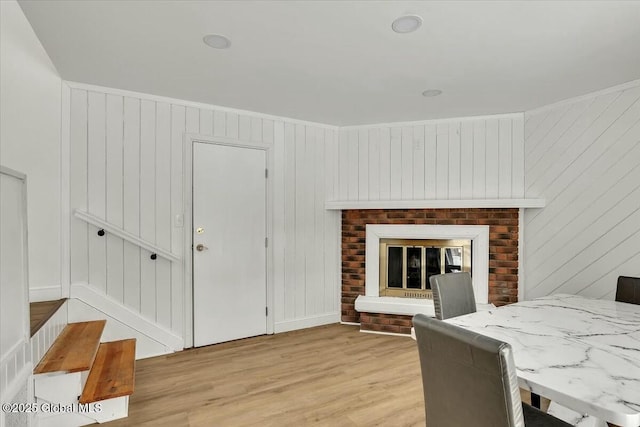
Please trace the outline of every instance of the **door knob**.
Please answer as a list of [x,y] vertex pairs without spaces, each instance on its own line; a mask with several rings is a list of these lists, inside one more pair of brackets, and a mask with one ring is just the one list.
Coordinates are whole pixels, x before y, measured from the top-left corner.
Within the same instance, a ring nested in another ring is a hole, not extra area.
[[204,246],[206,245],[201,244],[197,244],[196,246],[196,250],[200,252],[205,251],[203,250],[208,250],[208,247]]

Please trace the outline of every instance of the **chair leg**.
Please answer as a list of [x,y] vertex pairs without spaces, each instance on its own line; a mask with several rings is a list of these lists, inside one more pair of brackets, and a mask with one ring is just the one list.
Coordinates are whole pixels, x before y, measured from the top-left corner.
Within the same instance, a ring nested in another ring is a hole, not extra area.
[[540,397],[539,395],[532,392],[530,394],[531,405],[536,408],[539,409],[541,408],[541,402]]

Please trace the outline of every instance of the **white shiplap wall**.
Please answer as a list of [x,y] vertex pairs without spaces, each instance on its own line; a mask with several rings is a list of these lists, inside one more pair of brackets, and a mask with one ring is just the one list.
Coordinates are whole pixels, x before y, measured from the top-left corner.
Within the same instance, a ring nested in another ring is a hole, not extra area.
[[520,199],[524,197],[524,119],[522,113],[499,116],[343,128],[340,129],[337,191],[333,200],[348,201],[399,200]]
[[334,129],[309,126],[283,121],[275,122],[274,173],[274,256],[276,324],[276,332],[314,324],[314,319],[323,317],[328,313],[339,315],[334,319],[339,322],[340,280],[340,222],[339,211],[333,215],[324,209],[324,200],[334,192],[335,181],[333,172],[337,154],[338,134]]
[[546,208],[525,210],[524,234],[525,242],[524,250],[526,286],[525,295],[527,299],[559,292],[613,299],[618,275],[640,276],[640,87],[637,83],[526,113],[525,121],[526,197],[545,197]]
[[[229,109],[91,86],[70,83],[70,210],[81,209],[178,255],[182,255],[184,228],[175,225],[176,215],[183,214],[183,134],[187,133],[268,144],[273,149],[274,169],[271,173],[274,215],[273,225],[275,318],[275,330],[279,331],[339,320],[339,213],[324,210],[324,201],[333,197],[337,183],[333,172],[338,153],[338,137],[336,128]],[[97,228],[71,217],[70,236],[71,283],[86,283],[147,318],[183,337],[189,343],[189,320],[185,314],[185,286],[181,264],[163,259],[149,260],[150,253],[114,236],[98,237]]]

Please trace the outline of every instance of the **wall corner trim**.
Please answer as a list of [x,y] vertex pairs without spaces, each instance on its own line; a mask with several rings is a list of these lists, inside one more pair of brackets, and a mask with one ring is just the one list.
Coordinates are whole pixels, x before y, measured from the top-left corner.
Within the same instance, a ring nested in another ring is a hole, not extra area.
[[389,122],[376,123],[340,126],[338,130],[343,131],[369,129],[388,127],[403,127],[420,126],[442,124],[456,122],[460,122],[480,120],[521,119],[519,118],[524,118],[525,111],[515,111],[515,112],[470,116],[464,116],[448,117],[428,119],[407,121]]
[[143,99],[159,102],[163,102],[187,107],[191,107],[208,110],[212,110],[276,121],[286,121],[292,123],[319,127],[324,129],[335,130],[340,128],[335,125],[322,123],[305,120],[286,117],[246,110],[239,109],[218,105],[203,103],[147,93],[108,87],[85,83],[63,80],[64,84],[73,89],[79,89],[83,90],[110,94]]
[[628,81],[628,82],[580,95],[568,98],[525,111],[525,116],[540,113],[545,111],[581,101],[609,93],[621,91],[638,86],[640,86],[640,79]]

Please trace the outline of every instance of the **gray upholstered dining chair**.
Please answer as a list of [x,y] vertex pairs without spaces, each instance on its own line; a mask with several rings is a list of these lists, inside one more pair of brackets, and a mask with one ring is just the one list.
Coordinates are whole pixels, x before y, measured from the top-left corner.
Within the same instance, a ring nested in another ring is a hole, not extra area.
[[565,427],[570,425],[552,416],[521,402],[515,367],[511,348],[509,344],[418,313],[413,319],[418,345],[422,376],[427,427],[465,426],[484,427]]
[[449,273],[430,276],[430,283],[433,294],[435,312],[436,318],[443,320],[449,318],[471,313],[476,312],[476,303],[470,274],[466,272],[461,272],[457,273]]
[[620,276],[618,277],[617,286],[615,300],[619,302],[623,302],[640,305],[640,278],[634,277]]

